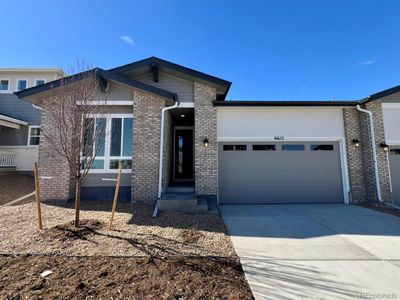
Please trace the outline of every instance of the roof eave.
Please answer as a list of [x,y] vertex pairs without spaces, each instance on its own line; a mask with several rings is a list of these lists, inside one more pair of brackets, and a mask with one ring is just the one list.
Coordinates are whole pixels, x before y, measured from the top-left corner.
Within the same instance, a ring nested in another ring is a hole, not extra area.
[[326,107],[355,106],[359,103],[356,101],[227,101],[215,100],[212,105],[219,107],[289,107],[287,106],[296,107]]

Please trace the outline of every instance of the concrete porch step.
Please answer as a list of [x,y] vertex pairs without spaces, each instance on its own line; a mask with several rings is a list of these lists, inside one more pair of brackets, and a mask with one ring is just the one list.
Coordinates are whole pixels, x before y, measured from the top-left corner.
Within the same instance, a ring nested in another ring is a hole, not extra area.
[[158,209],[161,211],[171,211],[191,213],[208,213],[208,202],[204,199],[198,199],[196,193],[167,193],[162,196],[157,202]]
[[189,193],[194,193],[195,191],[195,190],[194,186],[181,186],[177,185],[179,186],[171,186],[167,187],[166,193],[168,194],[172,194]]

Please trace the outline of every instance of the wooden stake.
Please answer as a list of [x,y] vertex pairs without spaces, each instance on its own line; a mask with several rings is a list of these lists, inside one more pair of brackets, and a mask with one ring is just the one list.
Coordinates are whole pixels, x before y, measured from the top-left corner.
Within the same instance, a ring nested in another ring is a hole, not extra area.
[[118,174],[116,187],[114,197],[112,209],[112,212],[109,225],[109,230],[112,230],[112,225],[114,217],[117,204],[118,197],[120,185],[120,183],[122,172],[122,163],[120,163],[119,166],[119,170]]
[[39,181],[38,164],[36,161],[34,164],[34,169],[35,187],[35,198],[37,206],[38,220],[38,224],[39,230],[43,230],[42,219],[41,209],[40,194]]

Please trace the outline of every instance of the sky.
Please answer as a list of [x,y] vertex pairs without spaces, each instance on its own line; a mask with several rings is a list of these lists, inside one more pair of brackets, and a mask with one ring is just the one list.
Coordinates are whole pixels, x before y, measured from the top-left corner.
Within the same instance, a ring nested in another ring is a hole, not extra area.
[[400,0],[375,1],[365,0],[267,0],[260,1],[194,0],[99,1],[77,0],[60,1],[40,0],[33,1],[2,0],[0,23],[2,34],[0,42],[0,67],[61,67],[66,69],[78,60],[84,60],[93,66],[107,69],[152,56],[156,56],[232,82],[232,86],[227,99],[242,100],[346,100],[360,99],[374,93],[400,84]]

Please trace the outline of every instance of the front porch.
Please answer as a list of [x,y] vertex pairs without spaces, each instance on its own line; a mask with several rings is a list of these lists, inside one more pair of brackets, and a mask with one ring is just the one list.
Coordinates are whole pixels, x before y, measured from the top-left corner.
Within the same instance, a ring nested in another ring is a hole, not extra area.
[[[209,213],[218,214],[216,203],[215,199],[209,199],[196,193],[196,178],[195,169],[196,163],[195,138],[195,115],[193,107],[177,107],[166,112],[165,121],[164,143],[162,169],[163,179],[161,192],[156,204],[155,215],[158,210],[187,212],[192,213]],[[206,147],[209,145],[201,145],[201,147]]]

